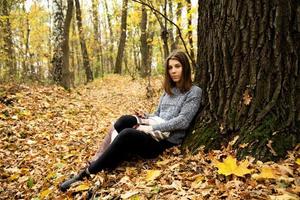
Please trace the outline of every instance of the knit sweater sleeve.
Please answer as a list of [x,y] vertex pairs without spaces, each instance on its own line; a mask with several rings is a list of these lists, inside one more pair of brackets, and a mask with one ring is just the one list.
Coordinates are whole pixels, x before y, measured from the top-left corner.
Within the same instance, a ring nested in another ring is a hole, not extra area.
[[190,92],[187,97],[182,107],[178,116],[159,124],[153,125],[153,130],[158,130],[162,132],[167,132],[177,130],[184,130],[188,128],[193,118],[197,112],[199,108],[201,100],[202,92],[202,91],[199,87],[195,87],[195,89]]
[[155,116],[159,116],[160,112],[161,103],[164,95],[166,94],[164,92],[163,94],[160,98],[159,103],[154,113],[150,114],[146,114],[146,118],[152,117]]

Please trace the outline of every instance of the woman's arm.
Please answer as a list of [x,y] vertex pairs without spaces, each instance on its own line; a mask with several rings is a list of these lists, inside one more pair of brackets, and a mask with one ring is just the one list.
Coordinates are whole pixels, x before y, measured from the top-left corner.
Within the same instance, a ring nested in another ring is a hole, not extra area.
[[152,117],[155,116],[159,116],[160,114],[160,109],[162,100],[165,94],[164,92],[163,94],[160,98],[159,103],[157,107],[155,112],[151,114],[146,114],[146,118]]
[[162,132],[167,132],[177,130],[183,130],[188,128],[193,118],[197,112],[200,106],[201,101],[202,91],[200,88],[197,88],[189,94],[189,95],[184,103],[178,116],[171,119],[165,122],[158,124],[152,126],[154,130],[158,130]]

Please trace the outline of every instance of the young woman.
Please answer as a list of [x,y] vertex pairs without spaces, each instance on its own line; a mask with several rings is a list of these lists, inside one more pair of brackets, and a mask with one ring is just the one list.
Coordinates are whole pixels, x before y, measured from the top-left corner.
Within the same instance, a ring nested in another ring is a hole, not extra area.
[[114,169],[123,161],[127,159],[129,155],[138,155],[144,158],[155,158],[166,149],[182,143],[186,133],[186,131],[199,108],[201,99],[202,90],[198,87],[192,85],[190,64],[187,55],[182,51],[175,51],[170,54],[165,63],[164,92],[160,99],[156,112],[150,115],[141,114],[131,115],[125,115],[119,118],[113,126],[111,131],[106,137],[102,146],[99,152],[84,170],[77,175],[61,184],[60,191],[66,191],[70,186],[73,183],[98,172],[107,169]]

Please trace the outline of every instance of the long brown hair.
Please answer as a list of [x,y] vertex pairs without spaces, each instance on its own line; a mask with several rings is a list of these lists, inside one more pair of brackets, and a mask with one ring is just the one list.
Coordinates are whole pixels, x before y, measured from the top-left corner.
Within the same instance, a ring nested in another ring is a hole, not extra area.
[[182,70],[182,75],[180,80],[178,89],[183,93],[189,91],[192,86],[191,71],[190,63],[187,56],[184,51],[178,50],[176,50],[172,52],[171,53],[166,60],[164,65],[165,71],[164,83],[163,85],[164,89],[169,95],[173,95],[171,89],[176,86],[176,83],[171,79],[168,68],[169,62],[169,60],[176,60],[181,63],[183,69]]

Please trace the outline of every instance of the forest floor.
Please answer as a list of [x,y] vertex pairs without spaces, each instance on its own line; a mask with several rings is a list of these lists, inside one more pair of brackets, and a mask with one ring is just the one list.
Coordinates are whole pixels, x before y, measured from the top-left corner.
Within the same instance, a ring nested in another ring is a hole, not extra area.
[[77,173],[93,156],[113,121],[123,114],[131,114],[136,110],[143,110],[150,113],[154,111],[160,95],[162,82],[160,78],[153,78],[151,83],[154,90],[154,97],[146,99],[146,91],[147,81],[142,79],[133,80],[127,76],[108,75],[102,79],[68,92],[57,86],[17,85],[0,85],[0,199],[86,199],[90,194],[96,199],[129,199],[133,200],[152,199],[194,199],[266,199],[277,200],[299,199],[300,189],[300,145],[290,152],[285,159],[276,163],[255,161],[251,156],[242,161],[236,161],[234,152],[230,145],[220,150],[212,151],[205,154],[201,149],[198,154],[192,155],[177,148],[172,148],[156,159],[150,160],[136,160],[124,163],[115,170],[108,172],[101,172],[91,178],[73,185],[68,192],[63,193],[58,190],[58,185],[72,174]]

